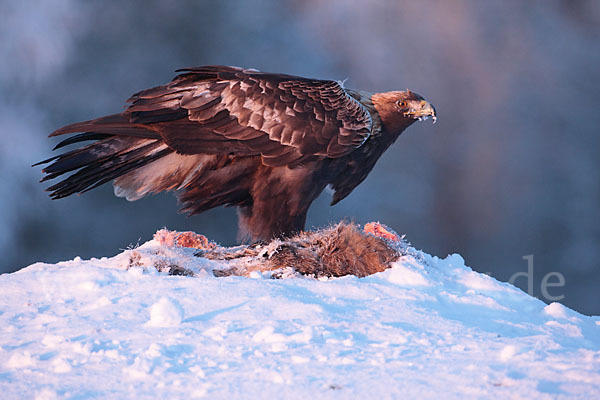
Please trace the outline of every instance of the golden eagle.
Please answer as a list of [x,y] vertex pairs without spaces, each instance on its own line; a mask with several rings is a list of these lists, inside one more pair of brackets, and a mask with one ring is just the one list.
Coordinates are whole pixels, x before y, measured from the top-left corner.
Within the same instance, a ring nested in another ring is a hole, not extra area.
[[116,195],[134,201],[148,194],[169,190],[176,191],[184,213],[195,214],[221,205],[238,207],[240,233],[254,240],[265,240],[277,236],[287,236],[303,229],[309,206],[329,184],[334,190],[332,205],[343,199],[365,179],[383,153],[407,127],[417,120],[436,116],[434,107],[411,90],[371,94],[343,87],[342,83],[226,66],[205,66],[179,70],[180,74],[167,84],[138,92],[128,100],[129,106],[124,112],[66,126],[55,131],[50,136],[78,133],[60,142],[54,149],[87,141],[91,143],[35,164],[51,163],[43,169],[44,181],[75,172],[47,189],[54,199],[85,192],[112,180]]

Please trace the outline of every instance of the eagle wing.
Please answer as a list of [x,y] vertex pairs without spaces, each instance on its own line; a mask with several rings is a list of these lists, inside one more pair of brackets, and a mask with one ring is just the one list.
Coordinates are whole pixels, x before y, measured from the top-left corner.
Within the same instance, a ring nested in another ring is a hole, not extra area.
[[167,145],[180,154],[212,154],[261,155],[263,164],[270,166],[291,165],[319,157],[337,158],[348,154],[363,144],[371,134],[372,117],[363,105],[347,93],[338,82],[326,80],[316,80],[281,74],[273,74],[240,68],[219,66],[207,66],[178,70],[181,74],[168,84],[139,92],[128,100],[131,104],[124,114],[134,126],[153,125]]

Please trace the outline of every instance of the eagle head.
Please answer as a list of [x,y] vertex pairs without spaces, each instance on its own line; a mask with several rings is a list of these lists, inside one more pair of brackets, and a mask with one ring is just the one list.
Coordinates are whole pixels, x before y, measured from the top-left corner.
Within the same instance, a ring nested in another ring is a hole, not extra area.
[[393,132],[398,132],[403,130],[416,121],[426,120],[431,116],[434,124],[437,119],[435,107],[421,96],[407,89],[406,91],[396,91],[381,93],[376,93],[372,95],[371,100],[381,119],[383,127]]

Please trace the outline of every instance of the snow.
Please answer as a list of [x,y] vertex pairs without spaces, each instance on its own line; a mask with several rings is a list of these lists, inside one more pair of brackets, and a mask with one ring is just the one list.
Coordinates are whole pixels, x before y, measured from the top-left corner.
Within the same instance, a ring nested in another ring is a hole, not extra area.
[[150,319],[147,323],[148,326],[165,327],[177,326],[182,322],[183,316],[183,311],[177,300],[163,297],[150,307]]
[[[0,389],[5,399],[168,398],[252,399],[265,398],[431,398],[540,398],[600,398],[600,318],[584,316],[557,303],[546,305],[509,284],[472,271],[457,254],[441,259],[415,250],[397,260],[389,270],[363,278],[314,279],[290,274],[288,279],[268,279],[269,275],[254,271],[250,277],[213,277],[212,270],[220,264],[195,256],[193,249],[162,246],[151,240],[138,248],[126,250],[114,257],[88,260],[75,259],[53,265],[38,263],[11,274],[0,275]],[[170,276],[154,268],[173,264],[194,272],[194,276]]]

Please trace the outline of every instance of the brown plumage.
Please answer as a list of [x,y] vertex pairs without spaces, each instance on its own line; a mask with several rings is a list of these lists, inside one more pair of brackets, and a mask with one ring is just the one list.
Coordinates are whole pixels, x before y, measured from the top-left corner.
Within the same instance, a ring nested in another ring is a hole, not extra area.
[[328,184],[334,189],[332,205],[343,199],[366,177],[385,150],[395,141],[402,131],[418,119],[435,117],[435,109],[420,96],[408,90],[374,94],[344,88],[340,83],[224,66],[207,66],[181,70],[181,74],[168,84],[138,92],[129,99],[130,106],[122,113],[65,126],[49,136],[82,132],[59,143],[56,148],[87,141],[92,143],[41,162],[50,164],[43,169],[45,175],[42,181],[55,178],[69,172],[73,174],[47,189],[55,199],[87,191],[112,180],[117,195],[135,201],[147,194],[169,190],[176,191],[184,212],[196,214],[221,205],[238,207],[240,232],[254,240],[290,235],[303,229],[308,208]]

